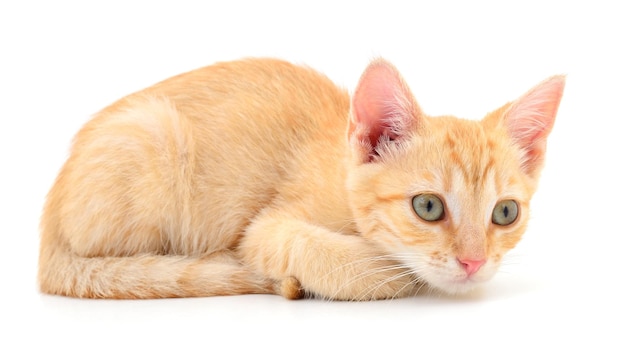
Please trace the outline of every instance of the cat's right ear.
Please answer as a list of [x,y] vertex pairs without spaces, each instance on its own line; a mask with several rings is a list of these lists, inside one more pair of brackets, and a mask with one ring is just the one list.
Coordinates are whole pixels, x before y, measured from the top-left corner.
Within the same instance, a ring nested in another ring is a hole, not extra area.
[[405,82],[395,67],[390,63],[382,59],[377,59],[372,62],[363,73],[352,98],[351,107],[351,116],[348,134],[351,145],[363,162],[370,162],[376,159],[384,149],[383,145],[388,145],[395,141],[401,140],[418,125],[422,114],[417,103]]
[[530,176],[536,176],[543,164],[545,154],[547,137],[552,129],[563,93],[566,80],[565,76],[559,75],[547,79],[536,86],[512,103],[504,116],[504,122],[509,134],[514,141],[523,151],[522,167]]

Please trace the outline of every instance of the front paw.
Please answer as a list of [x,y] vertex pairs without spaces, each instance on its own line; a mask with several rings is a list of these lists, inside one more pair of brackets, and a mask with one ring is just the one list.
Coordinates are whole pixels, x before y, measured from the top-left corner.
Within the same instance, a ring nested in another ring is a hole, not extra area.
[[304,290],[301,285],[299,281],[294,277],[288,277],[276,282],[276,294],[282,295],[285,299],[293,300],[302,299],[304,296]]

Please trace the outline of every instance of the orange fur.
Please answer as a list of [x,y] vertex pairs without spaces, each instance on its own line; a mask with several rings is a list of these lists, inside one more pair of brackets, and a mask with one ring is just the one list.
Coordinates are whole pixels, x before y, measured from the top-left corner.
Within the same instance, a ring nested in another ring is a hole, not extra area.
[[[360,300],[402,297],[414,294],[424,283],[448,293],[463,292],[492,277],[503,255],[517,244],[527,225],[529,202],[537,183],[549,134],[563,89],[564,77],[553,77],[515,101],[491,113],[483,121],[469,121],[448,117],[430,117],[422,113],[395,67],[383,60],[376,60],[365,71],[353,98],[325,77],[311,69],[272,59],[251,59],[217,64],[174,77],[120,100],[96,115],[76,136],[69,156],[48,196],[41,223],[39,281],[42,292],[80,297],[105,298],[185,297],[275,292],[293,300],[307,294],[329,299]],[[446,210],[441,220],[427,223],[412,209],[411,197],[427,192],[441,197]],[[494,226],[490,212],[501,199],[513,199],[519,204],[519,218],[509,226]],[[476,273],[464,271],[464,261],[486,261]]]

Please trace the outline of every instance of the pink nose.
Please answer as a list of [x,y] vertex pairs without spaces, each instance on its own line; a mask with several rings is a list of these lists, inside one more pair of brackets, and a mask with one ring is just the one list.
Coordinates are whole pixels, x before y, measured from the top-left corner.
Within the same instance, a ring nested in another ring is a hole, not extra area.
[[463,259],[458,259],[458,260],[461,265],[465,270],[468,276],[470,276],[478,271],[481,267],[481,266],[485,264],[486,260],[484,259],[479,260]]

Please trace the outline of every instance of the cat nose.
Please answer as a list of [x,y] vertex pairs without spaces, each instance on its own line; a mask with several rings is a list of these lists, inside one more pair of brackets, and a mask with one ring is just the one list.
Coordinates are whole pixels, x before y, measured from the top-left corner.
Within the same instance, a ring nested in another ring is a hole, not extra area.
[[457,259],[466,272],[468,276],[468,277],[477,272],[481,267],[483,265],[487,262],[486,261],[485,259],[478,260],[464,259],[457,258]]

